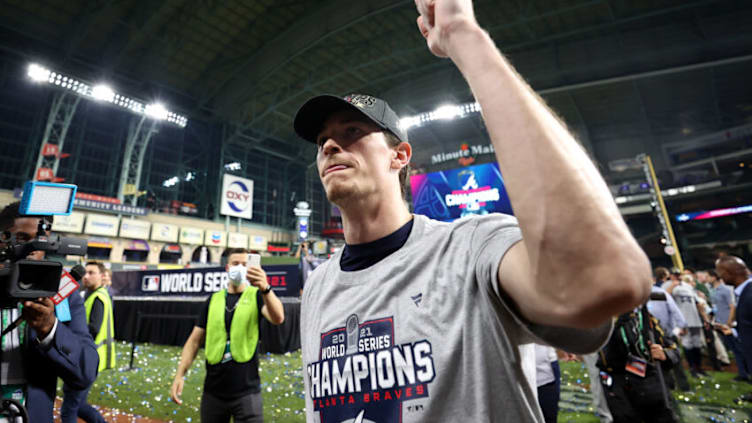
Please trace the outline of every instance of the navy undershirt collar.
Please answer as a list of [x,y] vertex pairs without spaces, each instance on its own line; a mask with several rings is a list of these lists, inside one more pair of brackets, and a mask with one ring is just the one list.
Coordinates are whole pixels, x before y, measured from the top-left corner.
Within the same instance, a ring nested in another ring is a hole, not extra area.
[[400,228],[391,234],[377,240],[367,243],[352,245],[346,244],[343,250],[340,262],[341,271],[355,271],[365,269],[375,264],[399,249],[405,244],[411,232],[413,226],[414,218]]

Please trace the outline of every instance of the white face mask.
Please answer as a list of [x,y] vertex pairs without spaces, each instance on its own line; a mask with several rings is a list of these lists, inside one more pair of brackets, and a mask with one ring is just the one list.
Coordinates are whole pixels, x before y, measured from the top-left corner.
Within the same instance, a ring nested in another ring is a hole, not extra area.
[[228,278],[233,284],[238,285],[244,282],[246,278],[246,274],[247,270],[245,266],[241,265],[237,265],[235,266],[231,266],[228,271]]

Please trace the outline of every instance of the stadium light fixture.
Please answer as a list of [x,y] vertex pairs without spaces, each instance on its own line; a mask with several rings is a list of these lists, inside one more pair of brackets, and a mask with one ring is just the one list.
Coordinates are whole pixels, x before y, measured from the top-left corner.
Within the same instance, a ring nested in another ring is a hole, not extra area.
[[47,83],[73,92],[83,97],[111,103],[116,106],[129,110],[134,113],[143,115],[158,120],[165,120],[170,123],[183,128],[187,125],[187,117],[170,111],[162,103],[153,103],[145,106],[143,102],[117,93],[113,88],[106,84],[98,84],[93,86],[77,79],[54,71],[35,63],[30,63],[27,69],[27,76],[36,83]]
[[29,78],[36,82],[42,82],[48,80],[51,72],[47,69],[37,64],[31,63],[28,68],[27,74]]
[[113,102],[115,97],[115,93],[113,89],[108,85],[104,84],[100,84],[93,87],[92,88],[91,96],[95,99],[109,102]]
[[448,120],[466,117],[471,114],[478,113],[482,110],[477,102],[471,102],[458,105],[443,105],[432,111],[423,113],[417,115],[401,118],[399,122],[399,126],[406,131],[411,128],[421,126],[430,122],[438,120]]
[[188,172],[186,175],[184,180],[187,182],[191,181],[195,179],[195,172]]
[[435,119],[449,120],[453,119],[457,117],[461,117],[463,113],[463,109],[459,106],[453,105],[444,105],[437,108],[433,113]]
[[179,178],[176,176],[174,176],[170,178],[164,181],[163,181],[162,185],[165,187],[171,187],[179,183]]
[[242,169],[241,164],[238,162],[232,162],[224,165],[225,169],[231,171],[237,171]]
[[155,119],[159,120],[163,120],[167,119],[168,114],[168,110],[160,103],[153,103],[147,105],[144,110],[144,114]]

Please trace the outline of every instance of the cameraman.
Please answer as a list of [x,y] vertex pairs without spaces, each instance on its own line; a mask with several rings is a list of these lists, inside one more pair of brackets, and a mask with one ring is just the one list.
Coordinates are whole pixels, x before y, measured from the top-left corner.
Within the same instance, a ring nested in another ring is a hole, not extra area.
[[[68,385],[80,389],[87,389],[93,382],[97,374],[98,357],[93,341],[87,329],[85,312],[82,298],[74,293],[56,307],[50,298],[40,298],[35,301],[25,301],[20,313],[25,323],[2,338],[2,354],[0,360],[3,370],[0,381],[3,395],[15,398],[20,394],[25,398],[25,405],[32,423],[45,423],[53,421],[53,407],[58,376]],[[38,223],[40,218],[51,224],[52,216],[25,216],[19,214],[19,203],[15,202],[5,207],[0,213],[0,230],[4,243],[14,239],[17,243],[30,241],[37,236]],[[19,315],[19,308],[2,310],[3,329]],[[35,251],[26,258],[33,260],[44,260],[44,251]]]

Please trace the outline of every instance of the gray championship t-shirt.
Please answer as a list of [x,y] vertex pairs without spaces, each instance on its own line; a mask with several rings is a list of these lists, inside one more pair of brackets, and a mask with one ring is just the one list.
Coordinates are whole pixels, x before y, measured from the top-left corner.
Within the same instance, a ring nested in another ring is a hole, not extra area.
[[417,214],[411,233],[403,247],[367,269],[349,272],[340,270],[341,251],[310,274],[303,296],[301,326],[307,421],[332,423],[351,422],[542,422],[533,382],[535,363],[533,341],[543,342],[576,353],[595,351],[609,338],[611,322],[593,331],[546,327],[522,322],[502,299],[497,282],[498,265],[505,252],[522,238],[516,219],[507,215],[492,214],[461,219],[452,223],[438,222]]
[[703,323],[697,308],[696,292],[689,284],[682,282],[681,284],[673,289],[672,294],[678,307],[687,323],[687,327],[692,328],[702,327]]

